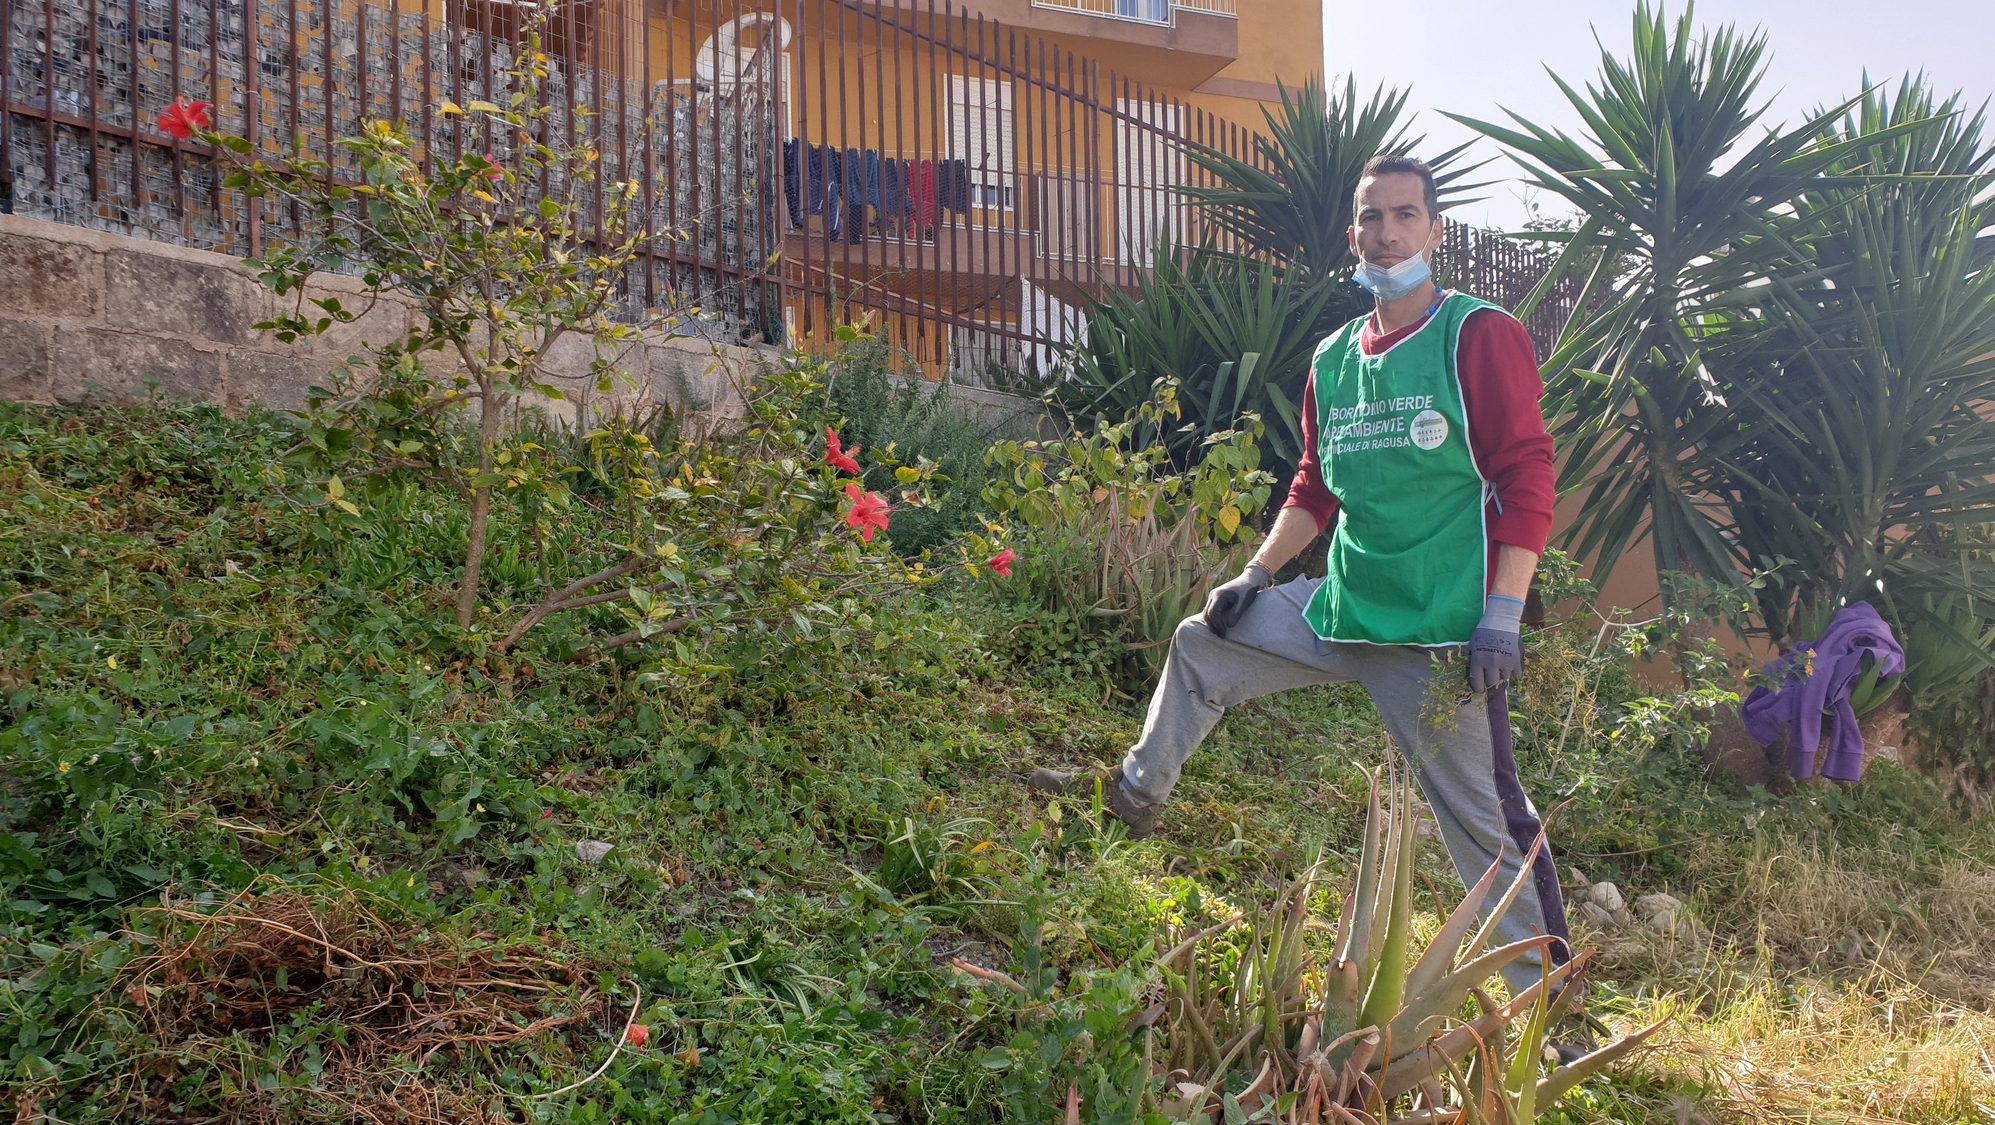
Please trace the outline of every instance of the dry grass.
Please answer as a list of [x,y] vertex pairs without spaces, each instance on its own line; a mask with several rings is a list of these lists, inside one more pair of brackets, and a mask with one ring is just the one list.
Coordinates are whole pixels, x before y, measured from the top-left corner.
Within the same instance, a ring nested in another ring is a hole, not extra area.
[[[589,967],[548,957],[554,942],[507,946],[392,925],[345,890],[300,891],[266,879],[217,905],[198,907],[165,895],[160,905],[140,913],[161,937],[153,952],[130,963],[119,983],[161,1050],[157,1065],[134,1074],[133,1109],[148,1120],[299,1121],[459,1123],[507,1120],[436,1075],[430,1064],[440,1055],[474,1054],[489,1062],[492,1049],[546,1039],[552,1031],[602,1016],[606,999],[594,988]],[[314,1040],[318,1071],[309,1088],[261,1089],[256,1071],[270,1043],[301,1013],[341,1034]],[[176,1073],[209,1069],[222,1088],[236,1092],[211,1113],[168,1116],[166,1086]]]
[[1761,838],[1731,854],[1730,863],[1693,864],[1694,869],[1731,873],[1689,896],[1701,913],[1692,931],[1673,936],[1643,932],[1591,936],[1606,946],[1600,976],[1627,983],[1639,996],[1623,1018],[1633,1025],[1671,1016],[1673,1028],[1639,1070],[1665,1086],[1691,1085],[1704,1091],[1699,1110],[1677,1114],[1684,1121],[1995,1123],[1995,942],[1995,866],[1968,856],[1946,855],[1916,862],[1903,852],[1797,839]]

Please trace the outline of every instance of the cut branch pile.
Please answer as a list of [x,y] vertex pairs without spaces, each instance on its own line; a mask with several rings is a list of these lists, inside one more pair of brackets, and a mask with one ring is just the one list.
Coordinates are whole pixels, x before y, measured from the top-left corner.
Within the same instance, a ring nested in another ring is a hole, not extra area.
[[[545,1039],[551,1031],[603,1017],[607,1002],[587,965],[550,959],[546,943],[504,945],[392,925],[345,892],[308,895],[288,887],[259,894],[254,886],[216,906],[198,906],[167,896],[140,916],[159,937],[154,953],[132,960],[119,984],[163,1053],[154,1088],[141,1094],[164,1119],[258,1121],[314,1119],[443,1122],[504,1120],[429,1065],[435,1057]],[[339,1031],[314,1038],[316,1079],[288,1073],[276,1090],[257,1080],[269,1061],[261,1048],[298,1016]],[[217,1113],[181,1117],[162,1104],[174,1072],[203,1066],[221,1069],[236,1094]]]

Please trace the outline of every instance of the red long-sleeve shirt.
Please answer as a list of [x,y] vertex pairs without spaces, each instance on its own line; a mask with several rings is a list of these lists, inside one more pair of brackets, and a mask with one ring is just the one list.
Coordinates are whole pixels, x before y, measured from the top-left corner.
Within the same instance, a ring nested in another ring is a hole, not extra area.
[[[1489,539],[1490,574],[1493,578],[1498,545],[1509,544],[1542,554],[1550,534],[1555,496],[1554,445],[1546,430],[1541,411],[1542,384],[1531,339],[1519,321],[1500,310],[1479,309],[1463,321],[1457,353],[1457,373],[1462,385],[1471,453],[1482,476],[1494,487],[1485,522]],[[1330,528],[1341,503],[1321,479],[1313,370],[1304,385],[1301,416],[1302,456],[1284,507],[1300,507],[1316,518],[1321,530]],[[1425,323],[1423,319],[1381,337],[1369,317],[1361,330],[1359,344],[1365,355],[1378,355]]]

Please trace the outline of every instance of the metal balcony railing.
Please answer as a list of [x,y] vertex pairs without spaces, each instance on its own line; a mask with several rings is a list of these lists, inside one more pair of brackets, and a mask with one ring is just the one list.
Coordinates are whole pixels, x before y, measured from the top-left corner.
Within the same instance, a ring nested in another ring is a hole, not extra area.
[[1175,11],[1179,9],[1192,10],[1237,18],[1238,0],[1031,0],[1035,7],[1072,11],[1109,18],[1166,26],[1173,24]]

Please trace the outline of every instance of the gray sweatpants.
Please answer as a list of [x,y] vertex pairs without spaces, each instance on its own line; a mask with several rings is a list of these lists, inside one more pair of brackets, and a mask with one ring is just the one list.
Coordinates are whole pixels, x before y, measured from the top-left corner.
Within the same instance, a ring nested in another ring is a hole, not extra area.
[[[1498,893],[1518,877],[1525,852],[1541,831],[1540,819],[1518,780],[1505,696],[1498,692],[1470,696],[1460,663],[1439,671],[1450,679],[1438,704],[1426,700],[1436,670],[1431,651],[1413,646],[1382,646],[1326,642],[1315,636],[1302,611],[1323,579],[1299,579],[1263,591],[1223,639],[1212,633],[1201,615],[1187,618],[1176,629],[1163,674],[1153,694],[1143,732],[1123,762],[1123,785],[1129,796],[1146,805],[1165,802],[1178,779],[1183,763],[1215,726],[1226,708],[1275,691],[1352,680],[1363,684],[1418,781],[1465,887],[1473,885],[1501,857]],[[1533,865],[1531,881],[1498,924],[1505,942],[1551,933],[1562,940],[1552,947],[1554,965],[1569,957],[1564,909],[1552,857],[1543,849]],[[1513,992],[1536,982],[1542,973],[1538,958],[1514,963],[1504,972]]]

